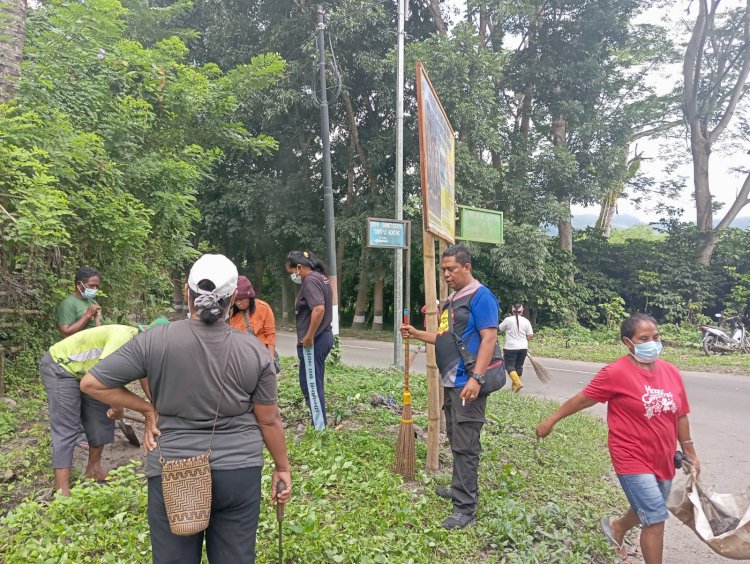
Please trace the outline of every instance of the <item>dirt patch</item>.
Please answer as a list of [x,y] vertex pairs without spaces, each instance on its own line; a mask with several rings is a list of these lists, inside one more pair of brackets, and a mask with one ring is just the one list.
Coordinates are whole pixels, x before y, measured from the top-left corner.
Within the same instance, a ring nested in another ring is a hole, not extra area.
[[[108,471],[128,463],[132,460],[140,460],[145,466],[145,452],[142,447],[137,447],[131,445],[120,430],[116,428],[114,444],[104,446],[102,458],[102,465],[104,469]],[[83,448],[76,448],[74,453],[73,468],[77,470],[82,475],[86,468],[88,457],[88,450]],[[135,422],[130,422],[139,440],[142,441],[143,433],[144,429],[142,424]]]

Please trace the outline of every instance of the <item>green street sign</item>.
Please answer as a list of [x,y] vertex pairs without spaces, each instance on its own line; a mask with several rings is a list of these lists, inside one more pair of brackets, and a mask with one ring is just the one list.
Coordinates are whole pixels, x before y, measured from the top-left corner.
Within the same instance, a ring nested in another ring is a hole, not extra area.
[[459,205],[460,219],[460,234],[457,238],[463,240],[486,243],[497,244],[503,244],[503,212],[501,212]]

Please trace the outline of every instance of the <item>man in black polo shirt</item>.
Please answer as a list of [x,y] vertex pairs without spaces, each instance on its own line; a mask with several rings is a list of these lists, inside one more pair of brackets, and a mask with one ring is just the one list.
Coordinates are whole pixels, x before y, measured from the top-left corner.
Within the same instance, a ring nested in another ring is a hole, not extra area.
[[[438,366],[444,387],[444,407],[447,432],[453,454],[453,470],[451,490],[439,489],[437,494],[453,500],[453,513],[442,523],[446,529],[462,529],[474,522],[477,507],[478,493],[477,481],[479,457],[481,451],[480,434],[485,420],[486,396],[479,393],[489,365],[501,356],[497,335],[499,303],[493,293],[473,277],[471,270],[471,254],[464,245],[456,245],[448,248],[442,255],[441,268],[446,283],[454,292],[443,306],[437,334],[419,330],[408,324],[401,327],[403,337],[415,338],[435,345]],[[453,333],[457,335],[469,351],[477,357],[472,372],[466,370]]]

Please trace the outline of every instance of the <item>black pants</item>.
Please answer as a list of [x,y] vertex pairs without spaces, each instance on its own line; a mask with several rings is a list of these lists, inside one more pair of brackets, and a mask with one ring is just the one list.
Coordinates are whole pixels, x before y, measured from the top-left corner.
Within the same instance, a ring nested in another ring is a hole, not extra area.
[[212,470],[212,506],[209,527],[203,532],[188,536],[176,536],[170,530],[163,498],[161,476],[148,478],[148,515],[154,564],[201,564],[203,540],[205,535],[208,560],[211,564],[255,563],[256,534],[260,510],[261,490],[261,467],[233,470]]
[[478,497],[478,469],[481,450],[480,434],[485,420],[485,413],[487,396],[479,396],[476,400],[468,401],[463,406],[460,396],[462,388],[456,388],[444,387],[444,409],[446,420],[446,429],[453,455],[452,483],[451,487],[454,509],[462,514],[472,515],[476,512]]
[[527,349],[519,349],[515,350],[507,349],[503,349],[503,355],[505,366],[505,370],[509,373],[514,370],[515,370],[519,377],[523,374],[523,367],[528,351]]
[[[314,339],[314,349],[315,379],[318,397],[319,397],[324,421],[327,426],[327,418],[324,389],[325,365],[326,359],[333,346],[333,336],[331,331],[325,331]],[[299,362],[299,382],[307,405],[310,406],[310,402],[305,365],[302,346],[298,345],[297,349]]]

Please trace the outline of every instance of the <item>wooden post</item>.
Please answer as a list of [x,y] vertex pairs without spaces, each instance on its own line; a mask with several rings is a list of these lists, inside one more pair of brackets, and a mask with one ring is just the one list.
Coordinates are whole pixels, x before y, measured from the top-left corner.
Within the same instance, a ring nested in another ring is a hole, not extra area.
[[[439,467],[440,416],[441,407],[440,392],[442,387],[437,367],[435,349],[434,345],[426,344],[428,403],[428,432],[426,470],[436,472]],[[433,235],[423,230],[424,263],[425,300],[427,321],[427,332],[437,333],[437,311],[436,302],[437,298],[435,256],[435,244]]]

